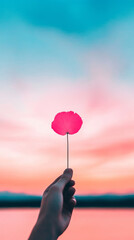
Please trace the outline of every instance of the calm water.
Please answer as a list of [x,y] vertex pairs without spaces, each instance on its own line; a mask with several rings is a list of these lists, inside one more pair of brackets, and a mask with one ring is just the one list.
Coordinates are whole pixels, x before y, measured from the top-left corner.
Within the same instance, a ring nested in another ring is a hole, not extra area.
[[[64,240],[91,240],[134,240],[134,210],[121,210],[117,209],[115,210],[107,209],[109,210],[96,209],[92,209],[78,210],[78,209],[74,211],[73,217],[71,223],[69,227],[66,231],[59,239]],[[37,218],[39,210],[27,209],[22,210],[18,209],[17,210],[12,209],[8,210],[0,210],[0,239],[5,240],[27,240],[31,230]]]

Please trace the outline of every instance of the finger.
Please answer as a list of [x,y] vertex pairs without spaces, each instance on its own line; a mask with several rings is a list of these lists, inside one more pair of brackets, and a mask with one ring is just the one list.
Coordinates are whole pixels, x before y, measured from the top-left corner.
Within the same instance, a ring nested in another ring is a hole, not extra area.
[[75,181],[74,180],[70,180],[66,185],[64,189],[63,194],[66,193],[67,190],[71,187],[75,185]]
[[61,175],[53,181],[46,189],[45,192],[48,192],[51,187],[52,186],[60,179],[62,175]]
[[74,187],[70,187],[64,194],[64,199],[66,202],[70,200],[74,194],[76,190]]
[[70,187],[68,191],[68,196],[71,196],[71,198],[74,194],[76,190],[75,188],[71,187]]
[[70,168],[66,169],[64,170],[66,171],[64,171],[62,176],[61,177],[56,183],[55,185],[59,187],[61,191],[63,191],[66,185],[67,184],[68,184],[71,179],[73,175],[73,170]]
[[71,214],[72,214],[73,210],[77,203],[76,199],[73,197],[72,197],[69,202],[68,204],[68,208]]
[[71,187],[75,185],[75,181],[73,180],[71,180],[66,184],[65,189],[69,189],[67,188]]

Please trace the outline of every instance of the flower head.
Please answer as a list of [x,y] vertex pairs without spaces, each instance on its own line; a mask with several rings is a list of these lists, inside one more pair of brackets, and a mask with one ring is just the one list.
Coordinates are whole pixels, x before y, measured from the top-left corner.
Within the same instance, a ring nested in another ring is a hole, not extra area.
[[83,122],[81,118],[78,114],[73,112],[74,111],[71,111],[67,112],[61,112],[56,115],[53,122],[52,122],[51,126],[53,130],[57,133],[61,135],[64,135],[68,133],[69,134],[74,134],[78,132],[81,127]]

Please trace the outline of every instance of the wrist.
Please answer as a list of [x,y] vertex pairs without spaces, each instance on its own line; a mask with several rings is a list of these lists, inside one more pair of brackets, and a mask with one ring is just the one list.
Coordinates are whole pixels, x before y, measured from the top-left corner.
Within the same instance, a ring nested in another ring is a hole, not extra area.
[[42,221],[38,220],[34,227],[30,236],[28,240],[39,240],[37,239],[44,240],[57,240],[58,238],[54,227],[50,224],[49,225],[49,221]]

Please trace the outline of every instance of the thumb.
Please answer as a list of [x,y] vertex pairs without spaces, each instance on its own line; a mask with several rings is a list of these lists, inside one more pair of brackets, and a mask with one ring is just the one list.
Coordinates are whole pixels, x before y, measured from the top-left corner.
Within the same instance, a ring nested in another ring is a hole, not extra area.
[[63,190],[66,185],[71,179],[73,175],[73,170],[70,168],[69,168],[65,169],[65,170],[60,178],[55,185],[59,187],[62,192]]

